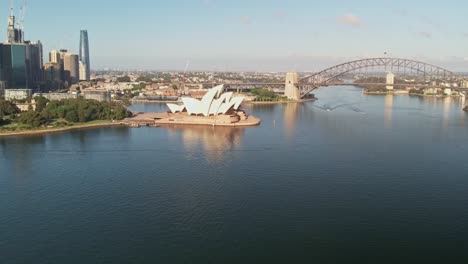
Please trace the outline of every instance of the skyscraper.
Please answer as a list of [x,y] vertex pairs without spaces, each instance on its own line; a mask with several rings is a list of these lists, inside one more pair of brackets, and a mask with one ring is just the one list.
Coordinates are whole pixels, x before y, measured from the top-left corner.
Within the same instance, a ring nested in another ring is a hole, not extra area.
[[85,69],[85,73],[83,77],[85,77],[86,78],[81,80],[89,81],[90,79],[90,64],[89,45],[88,34],[87,30],[81,30],[80,45],[80,47],[79,58],[83,65]]
[[52,50],[49,54],[49,62],[51,63],[55,63],[60,64],[60,55],[59,51],[55,50]]
[[64,62],[64,68],[65,80],[69,82],[69,85],[74,84],[79,82],[79,58],[78,54],[66,53],[63,58]]

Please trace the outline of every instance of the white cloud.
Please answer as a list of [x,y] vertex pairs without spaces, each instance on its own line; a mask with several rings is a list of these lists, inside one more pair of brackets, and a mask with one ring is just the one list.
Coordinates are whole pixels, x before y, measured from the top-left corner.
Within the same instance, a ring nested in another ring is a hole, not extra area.
[[358,16],[351,14],[346,14],[337,18],[337,22],[341,24],[350,26],[355,27],[362,27],[364,24],[362,20]]
[[466,57],[465,56],[464,61],[467,61],[468,63],[468,57]]

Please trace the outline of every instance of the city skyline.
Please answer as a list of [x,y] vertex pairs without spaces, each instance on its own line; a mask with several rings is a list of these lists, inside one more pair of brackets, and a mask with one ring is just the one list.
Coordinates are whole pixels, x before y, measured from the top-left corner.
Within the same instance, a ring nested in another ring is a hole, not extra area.
[[[80,30],[88,29],[93,36],[90,46],[94,69],[113,68],[160,70],[183,70],[190,60],[189,70],[224,71],[313,71],[345,61],[358,58],[383,56],[386,51],[390,56],[416,59],[440,65],[455,71],[468,71],[468,54],[464,48],[468,43],[468,31],[463,28],[465,3],[450,1],[443,4],[433,1],[415,1],[408,3],[401,1],[354,1],[350,3],[340,3],[333,1],[312,4],[305,1],[239,1],[235,3],[217,0],[178,1],[164,2],[141,1],[137,4],[120,2],[109,4],[92,2],[88,0],[81,1],[79,6],[70,9],[61,1],[52,0],[45,3],[29,1],[25,24],[26,39],[43,41],[45,54],[51,50],[65,48],[77,53],[79,49]],[[6,39],[6,24],[0,31]],[[52,13],[56,16],[43,16]],[[86,19],[81,18],[85,12]],[[186,8],[180,9],[181,4]]]

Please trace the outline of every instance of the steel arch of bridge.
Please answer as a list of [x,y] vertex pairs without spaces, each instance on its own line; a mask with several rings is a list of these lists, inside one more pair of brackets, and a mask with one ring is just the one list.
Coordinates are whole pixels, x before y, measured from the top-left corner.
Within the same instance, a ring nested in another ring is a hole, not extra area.
[[357,60],[337,65],[299,80],[298,86],[301,91],[301,96],[303,97],[318,88],[341,76],[354,71],[366,68],[377,67],[384,67],[413,70],[426,76],[437,77],[447,80],[454,79],[459,77],[455,73],[434,65],[418,61],[398,58],[370,58],[366,59]]

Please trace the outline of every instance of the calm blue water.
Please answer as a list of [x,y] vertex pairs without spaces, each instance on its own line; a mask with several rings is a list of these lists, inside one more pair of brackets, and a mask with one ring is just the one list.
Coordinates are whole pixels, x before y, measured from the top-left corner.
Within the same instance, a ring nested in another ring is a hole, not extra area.
[[[246,106],[248,112],[262,119],[262,126],[245,129],[232,129],[207,127],[131,128],[122,127],[85,130],[38,136],[0,138],[0,263],[324,263],[468,263],[468,115],[460,110],[464,103],[458,99],[439,99],[402,96],[364,96],[357,87],[322,88],[317,93],[318,101],[304,104]],[[157,111],[165,109],[164,105],[134,105],[133,111]]]

